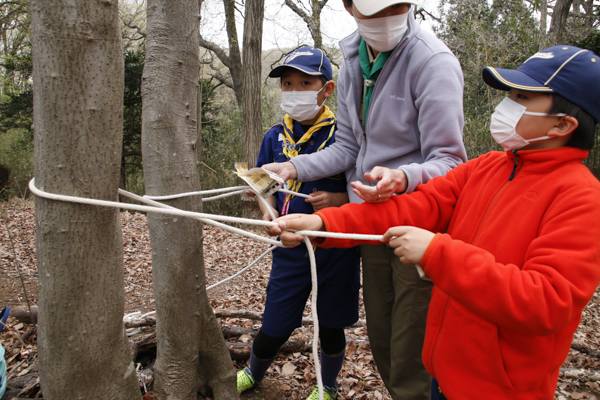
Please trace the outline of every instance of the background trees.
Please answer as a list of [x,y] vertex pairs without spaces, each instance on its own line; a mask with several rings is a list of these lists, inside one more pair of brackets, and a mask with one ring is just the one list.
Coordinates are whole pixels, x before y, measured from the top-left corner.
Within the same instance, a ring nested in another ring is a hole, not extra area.
[[[11,171],[8,180],[9,186],[14,193],[25,193],[27,182],[33,174],[32,115],[33,98],[31,88],[31,72],[32,68],[30,30],[31,20],[29,6],[29,2],[25,0],[1,0],[0,5],[0,163],[6,171]],[[1,184],[0,189],[5,186]]]
[[[488,87],[481,78],[481,69],[487,65],[505,68],[517,68],[538,50],[560,43],[572,44],[592,49],[597,52],[598,48],[594,48],[598,34],[600,2],[586,1],[573,2],[564,0],[548,1],[535,1],[509,0],[484,2],[473,0],[441,0],[439,7],[440,20],[434,27],[435,32],[450,48],[459,59],[465,78],[464,99],[465,124],[464,139],[469,158],[473,158],[488,151],[501,149],[493,140],[489,134],[489,117],[500,100],[504,97],[504,93]],[[600,178],[599,155],[595,149],[586,162],[592,171]]]

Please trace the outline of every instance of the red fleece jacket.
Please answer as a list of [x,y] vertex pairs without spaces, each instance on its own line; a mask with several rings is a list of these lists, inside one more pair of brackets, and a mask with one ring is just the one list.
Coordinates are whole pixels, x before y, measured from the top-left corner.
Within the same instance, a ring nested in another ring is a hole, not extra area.
[[[384,204],[351,204],[318,212],[328,231],[384,234],[389,227],[403,225],[417,226],[437,233],[421,261],[421,266],[435,284],[429,310],[423,356],[424,365],[438,381],[443,392],[450,399],[553,399],[560,366],[568,353],[574,332],[579,324],[582,310],[593,295],[600,280],[600,183],[581,162],[587,157],[587,151],[564,147],[555,149],[508,152],[492,152],[457,167],[443,177],[438,177],[419,187],[413,194],[395,196]],[[356,241],[327,239],[320,247],[343,247],[357,245]]]

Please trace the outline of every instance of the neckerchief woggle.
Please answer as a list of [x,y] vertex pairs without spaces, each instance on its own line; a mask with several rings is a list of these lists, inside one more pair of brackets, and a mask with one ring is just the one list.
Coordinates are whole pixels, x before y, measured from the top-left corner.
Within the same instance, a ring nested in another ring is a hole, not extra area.
[[[324,111],[317,120],[303,135],[297,142],[294,141],[293,130],[293,120],[287,113],[284,117],[281,123],[284,130],[283,145],[283,154],[287,157],[288,161],[299,154],[300,145],[309,141],[314,132],[326,126],[331,125],[328,137],[318,148],[317,151],[320,151],[332,137],[335,129],[335,117],[332,111],[324,104]],[[297,182],[293,179],[289,179],[286,183],[286,188],[291,191],[299,193],[303,182]],[[289,208],[291,200],[295,195],[286,194],[284,200],[281,212],[281,216],[285,215],[289,212]]]

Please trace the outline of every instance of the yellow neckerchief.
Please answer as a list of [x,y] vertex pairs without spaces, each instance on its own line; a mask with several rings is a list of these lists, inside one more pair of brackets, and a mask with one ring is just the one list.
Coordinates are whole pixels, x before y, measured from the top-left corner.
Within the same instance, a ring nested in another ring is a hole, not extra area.
[[[283,151],[288,160],[298,155],[299,145],[308,141],[314,132],[325,126],[332,125],[328,136],[316,151],[320,151],[332,137],[335,129],[335,116],[328,107],[324,104],[324,111],[314,124],[307,130],[297,143],[293,140],[293,119],[286,114],[281,124],[284,130],[284,136]],[[297,182],[293,179],[289,179],[286,185],[287,189],[294,192],[299,192],[303,182]],[[289,208],[289,204],[291,200],[295,195],[286,194],[281,212],[281,215],[287,215]]]
[[[309,140],[314,132],[320,129],[321,127],[335,124],[335,116],[328,107],[324,104],[324,111],[314,124],[309,128],[299,140],[298,142],[295,142],[293,138],[293,120],[287,113],[284,117],[283,121],[281,123],[284,129],[284,142],[283,149],[284,155],[290,159],[298,155],[298,147]],[[332,130],[324,143],[326,143],[331,137],[333,133],[333,127]],[[318,150],[322,148],[321,146]]]

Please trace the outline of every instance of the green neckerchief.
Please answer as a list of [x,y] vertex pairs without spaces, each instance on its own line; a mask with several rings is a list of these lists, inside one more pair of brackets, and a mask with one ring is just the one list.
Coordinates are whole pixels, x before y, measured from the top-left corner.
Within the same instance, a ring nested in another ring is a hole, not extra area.
[[364,127],[366,128],[368,110],[374,86],[379,74],[393,50],[379,53],[372,65],[371,64],[365,40],[362,37],[359,47],[359,59],[363,77],[366,88],[364,102]]

